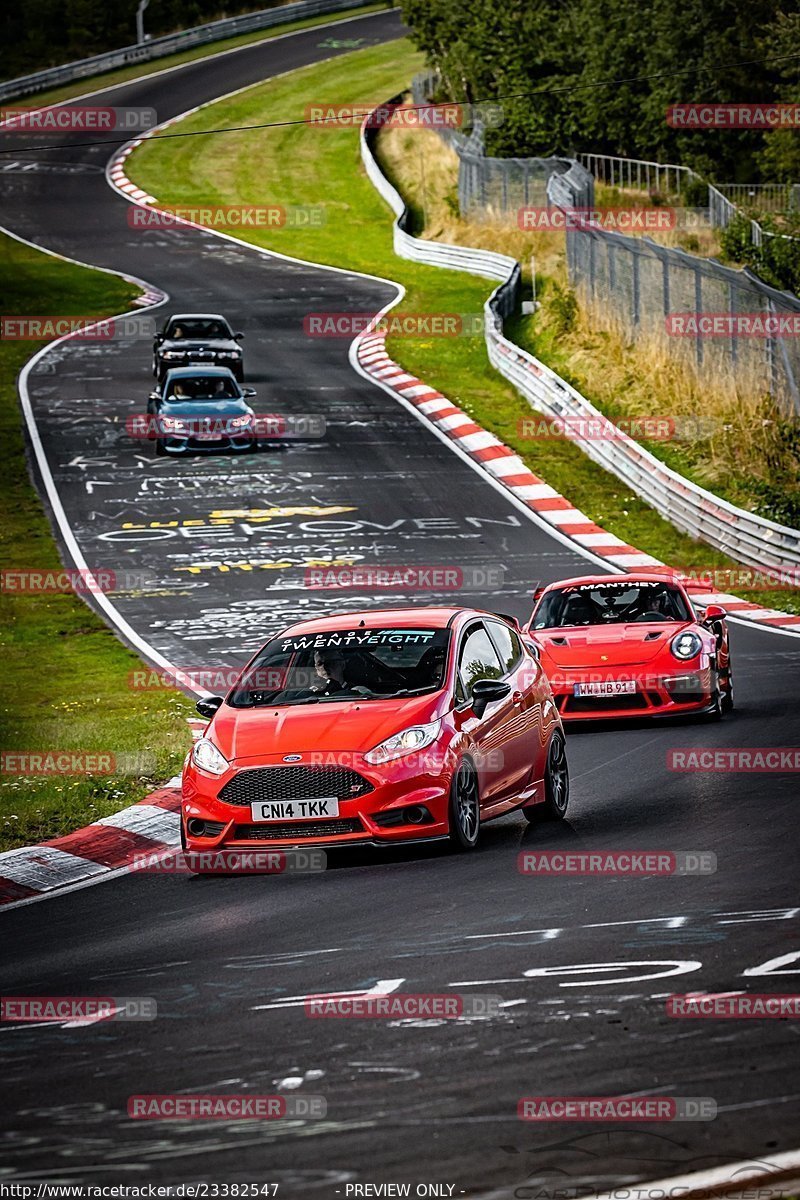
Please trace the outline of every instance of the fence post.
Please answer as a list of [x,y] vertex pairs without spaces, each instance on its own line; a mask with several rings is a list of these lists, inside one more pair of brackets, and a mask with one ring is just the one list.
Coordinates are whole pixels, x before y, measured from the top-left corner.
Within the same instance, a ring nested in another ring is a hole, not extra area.
[[[699,267],[695,267],[694,273],[695,309],[695,313],[699,316],[702,312],[702,276]],[[703,347],[701,334],[699,328],[695,338],[695,343],[696,361],[698,366],[702,366],[703,360]]]
[[632,290],[633,322],[636,327],[640,324],[640,277],[639,254],[638,249],[634,248],[632,252],[633,254],[633,286]]

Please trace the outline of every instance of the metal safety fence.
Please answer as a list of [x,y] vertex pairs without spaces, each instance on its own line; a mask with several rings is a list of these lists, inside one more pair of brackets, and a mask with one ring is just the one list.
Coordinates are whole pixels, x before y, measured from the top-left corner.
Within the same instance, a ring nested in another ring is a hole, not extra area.
[[[410,216],[401,196],[383,174],[372,150],[376,134],[364,123],[361,133],[361,157],[368,177],[394,212],[393,243],[397,255],[418,262],[470,272],[500,281],[485,304],[485,340],[490,363],[521,392],[533,408],[550,417],[575,419],[578,430],[606,420],[580,393],[539,360],[504,336],[503,322],[516,308],[520,287],[520,266],[513,258],[493,252],[414,238],[407,231]],[[675,472],[619,429],[613,440],[580,435],[575,439],[587,456],[614,474],[676,527],[730,555],[740,563],[756,567],[800,567],[800,532],[732,505]]]

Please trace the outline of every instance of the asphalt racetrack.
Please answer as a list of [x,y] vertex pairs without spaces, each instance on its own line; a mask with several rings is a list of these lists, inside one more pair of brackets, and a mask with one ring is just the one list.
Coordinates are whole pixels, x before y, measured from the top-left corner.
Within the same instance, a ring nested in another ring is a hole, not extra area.
[[[487,826],[478,854],[458,856],[438,847],[332,855],[322,875],[210,879],[131,874],[3,913],[2,992],[153,996],[160,1016],[150,1023],[3,1025],[4,1182],[174,1183],[207,1180],[280,1184],[279,1197],[345,1197],[347,1184],[405,1182],[526,1200],[653,1179],[791,1149],[800,1142],[800,1043],[797,1024],[786,1020],[678,1020],[665,1014],[671,992],[791,992],[800,968],[796,778],[789,774],[677,773],[666,768],[671,747],[796,745],[799,639],[732,624],[738,711],[720,724],[664,724],[568,733],[573,800],[568,822],[553,830],[530,828],[515,814]],[[302,562],[357,554],[383,563],[458,564],[478,581],[463,602],[528,617],[532,584],[587,571],[587,561],[546,532],[387,394],[351,370],[347,340],[306,338],[301,321],[306,312],[379,309],[395,294],[386,284],[265,255],[198,230],[144,236],[128,227],[125,201],[105,183],[108,146],[84,146],[79,138],[66,149],[19,156],[20,170],[0,159],[4,227],[44,248],[137,277],[170,295],[164,311],[221,311],[244,331],[248,379],[275,412],[325,415],[327,438],[246,455],[169,460],[125,436],[125,417],[142,411],[151,380],[148,338],[70,344],[40,358],[27,381],[37,427],[70,527],[89,566],[148,570],[154,582],[114,597],[120,616],[155,653],[182,667],[240,664],[270,632],[306,614],[342,608],[342,594],[304,588]],[[335,54],[319,28],[119,86],[103,95],[103,104],[154,107],[161,121],[236,88]],[[130,1120],[125,1107],[131,1093],[276,1092],[325,1096],[327,1117],[271,1122]],[[534,877],[517,873],[517,853],[523,849],[711,851],[719,864],[714,875],[660,878]],[[316,1020],[306,1017],[302,998],[315,992],[372,990],[500,995],[500,1016],[454,1020]],[[528,1124],[515,1115],[522,1095],[712,1097],[717,1119],[654,1124]],[[350,21],[347,35],[373,44],[402,35],[399,15],[393,11]],[[347,607],[382,605],[408,597],[346,594]],[[503,582],[479,583],[499,563]]]

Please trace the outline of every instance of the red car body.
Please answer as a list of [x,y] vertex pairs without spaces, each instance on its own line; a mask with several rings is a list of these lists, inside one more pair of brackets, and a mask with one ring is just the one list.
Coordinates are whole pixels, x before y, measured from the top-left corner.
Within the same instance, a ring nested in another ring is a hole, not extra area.
[[733,708],[732,676],[725,610],[716,605],[707,607],[702,619],[695,610],[688,592],[678,577],[654,571],[620,576],[587,576],[557,581],[536,593],[534,611],[526,629],[538,646],[563,721],[642,717],[658,717],[705,713],[716,718]]
[[[361,612],[298,623],[269,641],[250,662],[225,700],[198,701],[199,710],[214,717],[186,760],[182,783],[182,841],[188,851],[373,844],[392,845],[446,837],[468,850],[476,843],[479,823],[520,807],[531,820],[533,808],[547,816],[563,816],[569,789],[562,727],[547,679],[535,650],[515,623],[492,614],[456,608],[423,608]],[[342,673],[342,680],[329,677],[308,697],[308,668],[299,668],[313,653],[347,659],[341,668],[332,660],[321,669]],[[475,790],[476,827],[465,838],[456,794],[464,780]],[[413,693],[420,678],[436,684],[416,694],[383,694],[380,688]],[[421,746],[380,761],[402,742]],[[564,777],[554,783],[553,761]],[[564,794],[553,799],[556,784]]]

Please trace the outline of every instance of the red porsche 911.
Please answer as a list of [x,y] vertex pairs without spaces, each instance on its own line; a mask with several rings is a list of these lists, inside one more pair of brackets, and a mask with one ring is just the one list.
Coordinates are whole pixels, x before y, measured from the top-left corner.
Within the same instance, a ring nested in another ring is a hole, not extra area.
[[227,697],[199,700],[197,709],[212,720],[187,759],[182,782],[182,841],[186,851],[405,843],[445,837],[464,851],[476,847],[481,822],[520,808],[527,819],[563,817],[567,811],[569,782],[563,729],[537,650],[510,619],[476,610],[434,607],[363,612],[302,622],[273,637],[252,659]]
[[716,720],[733,708],[733,686],[725,609],[709,604],[700,617],[679,578],[653,572],[610,576],[588,576],[557,581],[535,593],[535,607],[526,631],[540,647],[542,665],[548,674],[559,711],[565,721],[576,720],[705,714]]

